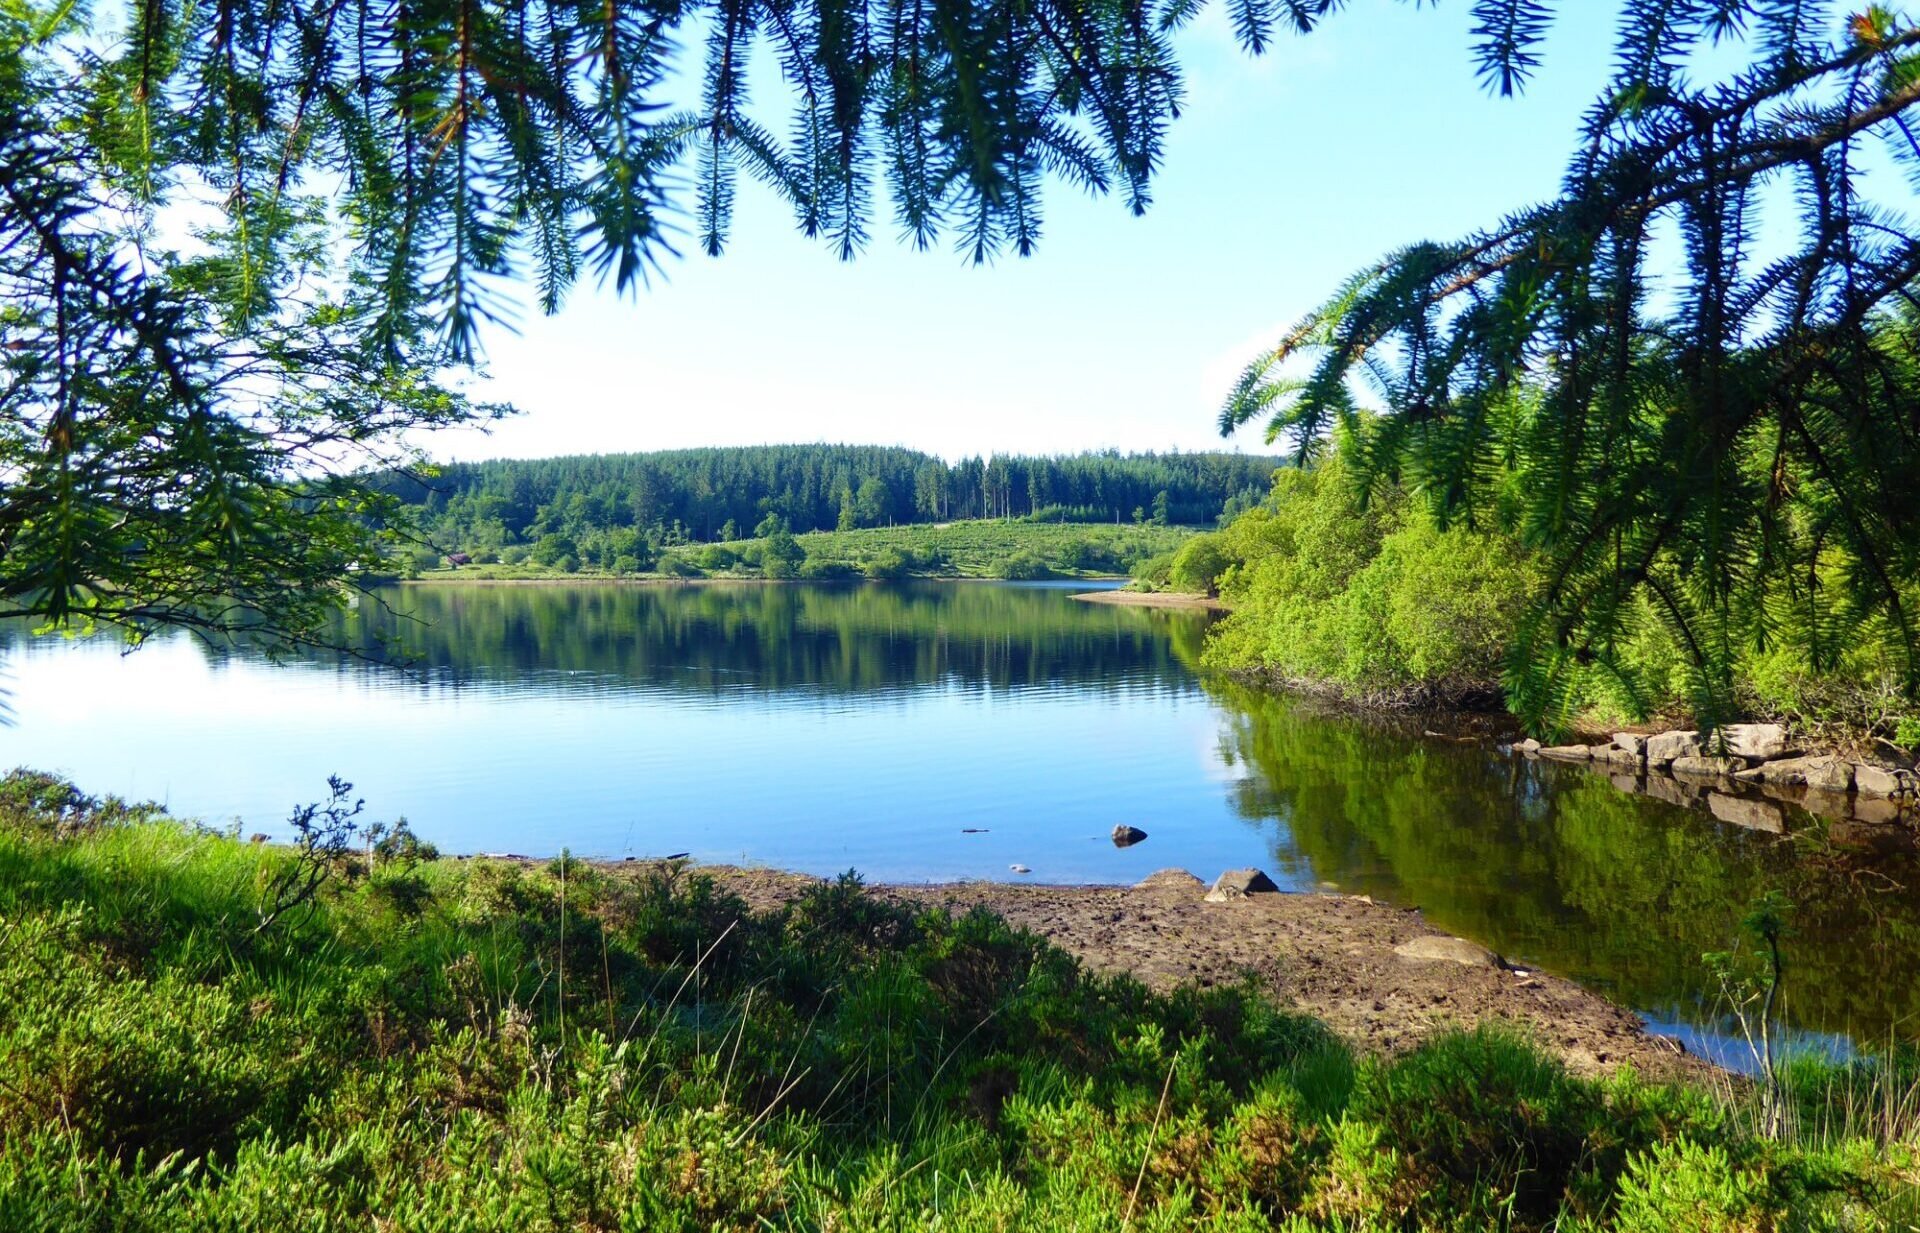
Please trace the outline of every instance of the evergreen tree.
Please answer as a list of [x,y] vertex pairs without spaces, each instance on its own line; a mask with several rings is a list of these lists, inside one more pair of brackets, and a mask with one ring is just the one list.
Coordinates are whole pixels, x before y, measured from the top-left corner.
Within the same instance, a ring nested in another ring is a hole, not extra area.
[[[1447,524],[1492,522],[1543,554],[1546,592],[1520,631],[1506,682],[1515,709],[1542,728],[1565,718],[1582,678],[1599,671],[1635,695],[1638,675],[1621,653],[1651,611],[1691,662],[1693,703],[1709,723],[1734,713],[1733,666],[1742,650],[1785,642],[1815,671],[1830,669],[1853,640],[1887,633],[1903,651],[1905,693],[1920,694],[1920,322],[1913,309],[1920,231],[1908,213],[1912,183],[1861,174],[1876,152],[1920,169],[1912,109],[1920,97],[1920,28],[1877,5],[1851,15],[1831,3],[1629,1],[1623,5],[1615,77],[1588,117],[1560,196],[1456,242],[1417,244],[1362,272],[1249,367],[1221,413],[1224,432],[1257,418],[1309,460],[1336,434],[1354,446],[1357,497],[1402,480]],[[1524,81],[1552,6],[1533,0],[1482,3],[1483,71],[1500,91]],[[1794,244],[1778,255],[1754,243],[1762,206]],[[1745,57],[1738,72],[1715,76],[1705,69],[1730,50]]]
[[[1038,243],[1048,175],[1143,211],[1184,86],[1171,40],[1205,0],[1056,0],[967,6],[618,0],[583,7],[544,0],[236,0],[82,4],[15,0],[0,14],[0,612],[148,628],[168,622],[297,638],[312,630],[398,511],[363,472],[406,460],[406,433],[492,414],[436,387],[435,374],[473,361],[483,324],[507,316],[518,281],[550,312],[582,273],[636,289],[671,252],[663,219],[688,184],[700,247],[722,251],[742,171],[787,199],[804,231],[849,257],[866,245],[882,198],[912,244],[950,239],[976,260]],[[1562,197],[1460,242],[1417,245],[1367,272],[1248,375],[1228,421],[1280,413],[1276,431],[1304,443],[1351,410],[1350,374],[1377,381],[1388,422],[1372,448],[1378,474],[1401,468],[1451,517],[1509,478],[1512,516],[1558,565],[1513,688],[1532,713],[1549,713],[1566,664],[1607,661],[1619,614],[1648,592],[1694,649],[1703,700],[1721,691],[1724,641],[1766,632],[1754,580],[1808,579],[1788,594],[1827,641],[1857,620],[1887,620],[1914,646],[1913,326],[1886,309],[1910,294],[1920,252],[1913,225],[1861,169],[1870,144],[1920,159],[1909,112],[1920,97],[1920,26],[1877,5],[1856,12],[1831,0],[1622,0],[1617,74],[1591,114]],[[1491,88],[1514,93],[1536,67],[1553,0],[1476,0],[1476,62]],[[1239,43],[1259,53],[1283,26],[1305,32],[1341,7],[1335,0],[1228,1]],[[997,459],[955,491],[1006,517],[1029,476]],[[1776,198],[1801,228],[1796,252],[1764,259],[1750,242],[1759,201]],[[811,475],[784,514],[816,523],[844,476]],[[675,47],[697,47],[701,98],[678,107],[670,71]],[[1684,274],[1672,305],[1652,292],[1648,266],[1674,257]],[[622,515],[643,527],[670,522],[641,483]],[[1325,358],[1299,385],[1267,379],[1310,346]],[[159,219],[207,219],[189,246],[163,242]],[[712,526],[720,484],[670,518]],[[794,114],[785,143],[756,117],[784,101]],[[750,92],[768,64],[780,88]],[[1512,396],[1535,373],[1542,398]],[[1139,497],[1108,494],[1115,516]]]

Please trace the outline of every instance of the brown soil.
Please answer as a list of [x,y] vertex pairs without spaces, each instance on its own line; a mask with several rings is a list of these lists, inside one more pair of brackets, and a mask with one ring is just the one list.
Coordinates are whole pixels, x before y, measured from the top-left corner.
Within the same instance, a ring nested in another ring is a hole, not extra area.
[[1072,599],[1084,602],[1155,608],[1223,612],[1230,610],[1230,606],[1217,598],[1196,594],[1173,592],[1139,592],[1115,589],[1075,594]]
[[[873,885],[868,891],[892,901],[962,910],[981,905],[1052,941],[1099,972],[1128,974],[1160,990],[1186,982],[1210,986],[1252,977],[1287,1003],[1319,1018],[1363,1051],[1393,1054],[1449,1028],[1501,1021],[1518,1027],[1581,1074],[1599,1074],[1626,1064],[1653,1078],[1698,1078],[1718,1071],[1671,1040],[1649,1035],[1633,1013],[1574,983],[1542,972],[1403,959],[1392,948],[1415,937],[1438,933],[1416,912],[1391,908],[1364,897],[1312,894],[1264,894],[1229,903],[1207,903],[1199,883],[1169,877],[1164,885],[1133,887],[1072,887],[975,882],[935,885]],[[704,869],[757,908],[770,908],[792,897],[814,879],[781,871],[713,866]]]

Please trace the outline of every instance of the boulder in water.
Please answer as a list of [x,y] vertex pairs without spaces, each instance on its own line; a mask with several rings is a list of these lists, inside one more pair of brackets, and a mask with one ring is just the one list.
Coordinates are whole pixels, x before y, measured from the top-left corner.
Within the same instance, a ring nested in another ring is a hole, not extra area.
[[1205,897],[1208,902],[1229,902],[1247,899],[1252,895],[1278,893],[1278,886],[1263,872],[1254,868],[1227,870],[1219,876]]
[[1111,833],[1111,838],[1114,845],[1121,848],[1129,847],[1146,839],[1149,835],[1144,830],[1127,824],[1115,825]]

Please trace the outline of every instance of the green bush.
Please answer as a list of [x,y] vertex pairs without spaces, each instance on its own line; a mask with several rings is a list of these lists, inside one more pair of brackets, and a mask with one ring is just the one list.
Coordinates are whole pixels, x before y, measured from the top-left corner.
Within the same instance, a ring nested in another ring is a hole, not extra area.
[[1889,1141],[1828,1136],[1817,1151],[1748,1139],[1712,1096],[1619,1078],[1584,1082],[1514,1038],[1485,1032],[1443,1038],[1391,1061],[1358,1061],[1325,1026],[1274,1005],[1254,984],[1163,993],[1088,971],[1059,949],[981,909],[957,916],[875,897],[849,874],[757,911],[714,879],[675,864],[442,860],[399,823],[339,857],[308,916],[258,932],[259,891],[293,855],[95,800],[55,777],[20,772],[0,782],[0,1229],[30,1230],[396,1228],[427,1230],[908,1228],[1039,1229],[1139,1229],[1618,1230],[1870,1229],[1892,1183],[1915,1163],[1902,1129]]
[[1233,563],[1225,536],[1217,533],[1195,535],[1180,547],[1167,566],[1166,582],[1173,590],[1211,595],[1217,594],[1219,579]]
[[809,555],[801,563],[794,575],[804,580],[825,581],[848,580],[859,576],[859,571],[850,563],[827,557]]
[[1023,552],[1011,555],[994,562],[990,570],[991,576],[1002,579],[1027,581],[1048,579],[1055,576],[1053,570],[1043,561],[1031,554]]
[[912,571],[914,563],[908,555],[896,549],[885,549],[875,554],[862,563],[860,571],[867,579],[884,580],[904,578]]

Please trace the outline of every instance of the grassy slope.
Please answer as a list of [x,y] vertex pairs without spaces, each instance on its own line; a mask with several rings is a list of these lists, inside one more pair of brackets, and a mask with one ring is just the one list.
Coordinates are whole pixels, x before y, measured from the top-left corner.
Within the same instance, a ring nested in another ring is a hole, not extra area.
[[[857,569],[883,552],[896,551],[910,555],[912,575],[942,577],[998,577],[1009,558],[1023,557],[1040,563],[1049,574],[1064,577],[1108,577],[1125,575],[1132,562],[1172,550],[1197,531],[1193,528],[1098,524],[1042,523],[995,519],[804,534],[795,538],[811,557]],[[584,568],[572,574],[527,562],[516,565],[477,565],[428,571],[420,577],[436,580],[466,580],[607,577],[605,571]],[[744,564],[715,572],[715,576],[756,576],[758,571]],[[701,545],[669,550],[669,555],[681,559],[698,558]],[[723,545],[736,554],[761,540],[740,540]],[[632,577],[677,576],[657,570]]]
[[14,776],[0,787],[0,1229],[907,1229],[1049,1229],[1470,1228],[1653,1229],[1897,1228],[1885,1182],[1914,1164],[1913,1146],[1837,1136],[1819,1148],[1757,1142],[1744,1113],[1700,1092],[1576,1081],[1522,1043],[1488,1034],[1450,1038],[1390,1064],[1355,1059],[1322,1028],[1241,989],[1157,996],[1130,982],[1092,977],[1059,952],[989,916],[914,915],[865,897],[851,881],[825,887],[781,911],[756,915],[696,875],[443,860],[403,850],[338,868],[315,909],[256,933],[261,895],[291,854],[76,798],[63,785]]

